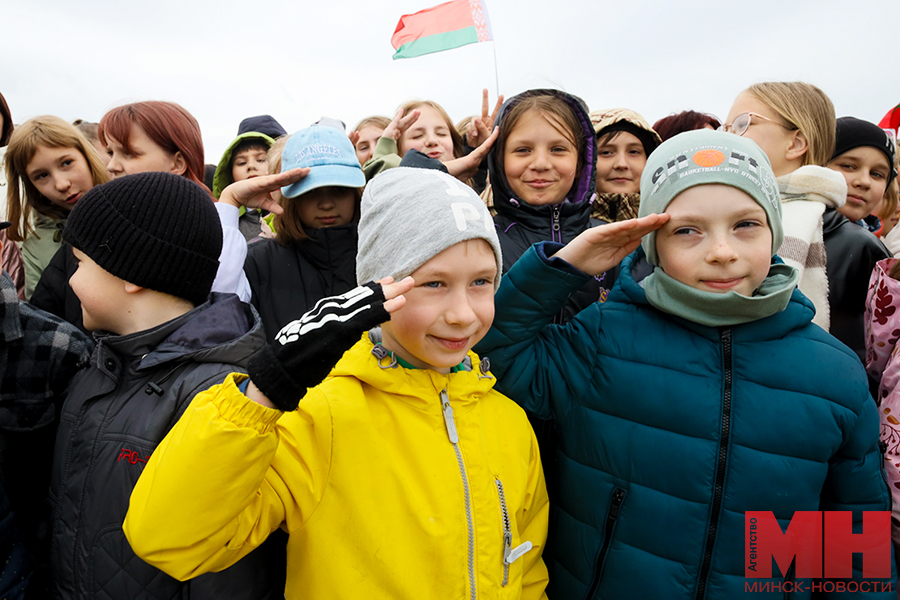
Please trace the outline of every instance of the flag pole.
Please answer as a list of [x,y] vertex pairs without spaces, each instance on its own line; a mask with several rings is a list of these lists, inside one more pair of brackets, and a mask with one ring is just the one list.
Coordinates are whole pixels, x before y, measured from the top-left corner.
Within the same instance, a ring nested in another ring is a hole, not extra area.
[[496,51],[496,40],[491,40],[492,44],[493,56],[494,60],[495,74],[496,98],[500,96],[499,87],[499,81],[497,60]]

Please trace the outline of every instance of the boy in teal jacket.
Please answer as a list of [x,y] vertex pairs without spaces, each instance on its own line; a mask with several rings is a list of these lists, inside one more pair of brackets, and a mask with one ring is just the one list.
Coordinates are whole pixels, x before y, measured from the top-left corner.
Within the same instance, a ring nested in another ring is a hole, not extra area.
[[[863,511],[890,511],[889,493],[881,473],[877,408],[868,393],[864,369],[855,354],[812,322],[813,306],[796,288],[797,273],[775,256],[783,240],[778,190],[767,157],[753,142],[731,134],[703,130],[682,134],[664,143],[652,154],[642,176],[640,218],[588,230],[567,245],[535,244],[509,272],[497,292],[495,325],[475,350],[489,356],[500,389],[537,417],[554,420],[561,434],[556,466],[559,476],[545,557],[550,573],[548,598],[609,598],[728,599],[741,596],[756,583],[774,583],[752,597],[809,598],[814,589],[837,591],[835,584],[794,577],[795,567],[773,568],[771,580],[745,578],[745,511],[771,511],[784,531],[797,511],[852,511],[855,531],[861,532]],[[607,302],[590,306],[564,327],[548,324],[574,290],[636,249],[623,262],[620,277]],[[858,555],[854,563],[855,588],[869,599],[896,595],[896,573],[863,587]]]

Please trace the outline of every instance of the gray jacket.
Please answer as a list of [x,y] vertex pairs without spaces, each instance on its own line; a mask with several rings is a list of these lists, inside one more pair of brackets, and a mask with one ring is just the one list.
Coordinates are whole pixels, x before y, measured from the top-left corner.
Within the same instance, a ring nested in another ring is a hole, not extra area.
[[[51,558],[55,596],[66,599],[145,599],[218,598],[241,599],[283,598],[285,559],[283,540],[272,539],[234,566],[218,574],[207,574],[182,584],[137,558],[121,530],[132,490],[153,451],[197,393],[223,381],[229,372],[243,371],[250,356],[264,344],[265,337],[256,311],[232,294],[213,294],[209,301],[186,314],[152,329],[124,336],[98,335],[90,366],[76,377],[63,407],[54,456],[51,490],[53,504]],[[214,465],[196,464],[197,469],[210,468]]]

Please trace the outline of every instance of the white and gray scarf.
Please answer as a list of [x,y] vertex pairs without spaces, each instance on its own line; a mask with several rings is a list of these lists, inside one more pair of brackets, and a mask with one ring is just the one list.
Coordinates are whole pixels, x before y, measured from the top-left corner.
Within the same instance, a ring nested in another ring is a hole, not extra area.
[[826,208],[838,208],[846,202],[847,186],[842,174],[827,168],[813,165],[806,165],[789,174],[777,178],[782,204],[782,220],[784,231],[784,242],[778,253],[785,263],[797,269],[800,276],[798,287],[814,304],[816,312],[813,322],[828,331],[830,324],[830,312],[828,300],[828,284],[826,270],[826,255],[823,237],[823,214]]

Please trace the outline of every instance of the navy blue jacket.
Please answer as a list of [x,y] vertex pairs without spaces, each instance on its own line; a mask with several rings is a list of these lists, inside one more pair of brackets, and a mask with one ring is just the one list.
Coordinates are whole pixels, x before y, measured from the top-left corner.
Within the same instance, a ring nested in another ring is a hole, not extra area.
[[[211,294],[209,301],[185,314],[153,328],[127,335],[94,334],[97,342],[88,367],[75,376],[62,409],[56,441],[50,491],[53,510],[51,554],[54,597],[63,600],[109,599],[202,600],[225,598],[232,600],[271,600],[284,597],[285,539],[275,536],[233,566],[218,573],[209,573],[182,583],[137,558],[121,530],[132,491],[149,457],[197,393],[222,382],[229,373],[243,370],[250,357],[264,345],[264,336],[258,314],[232,294]],[[211,464],[197,463],[196,468],[216,468]]]
[[[621,598],[713,599],[742,597],[745,589],[744,566],[744,511],[772,511],[784,530],[795,511],[854,510],[854,520],[861,522],[861,511],[890,510],[890,497],[882,472],[877,408],[868,393],[865,374],[856,354],[811,322],[813,305],[796,289],[786,310],[748,324],[718,328],[702,326],[661,312],[648,304],[643,290],[632,276],[632,265],[644,256],[640,249],[623,262],[619,278],[606,303],[590,305],[565,326],[547,324],[587,276],[555,268],[532,247],[503,279],[497,295],[495,325],[475,350],[489,357],[501,391],[540,417],[554,419],[561,435],[556,460],[560,488],[551,508],[550,537],[544,557],[550,571],[550,599]],[[753,598],[784,597],[784,593],[754,593]],[[897,592],[861,596],[885,599]]]

